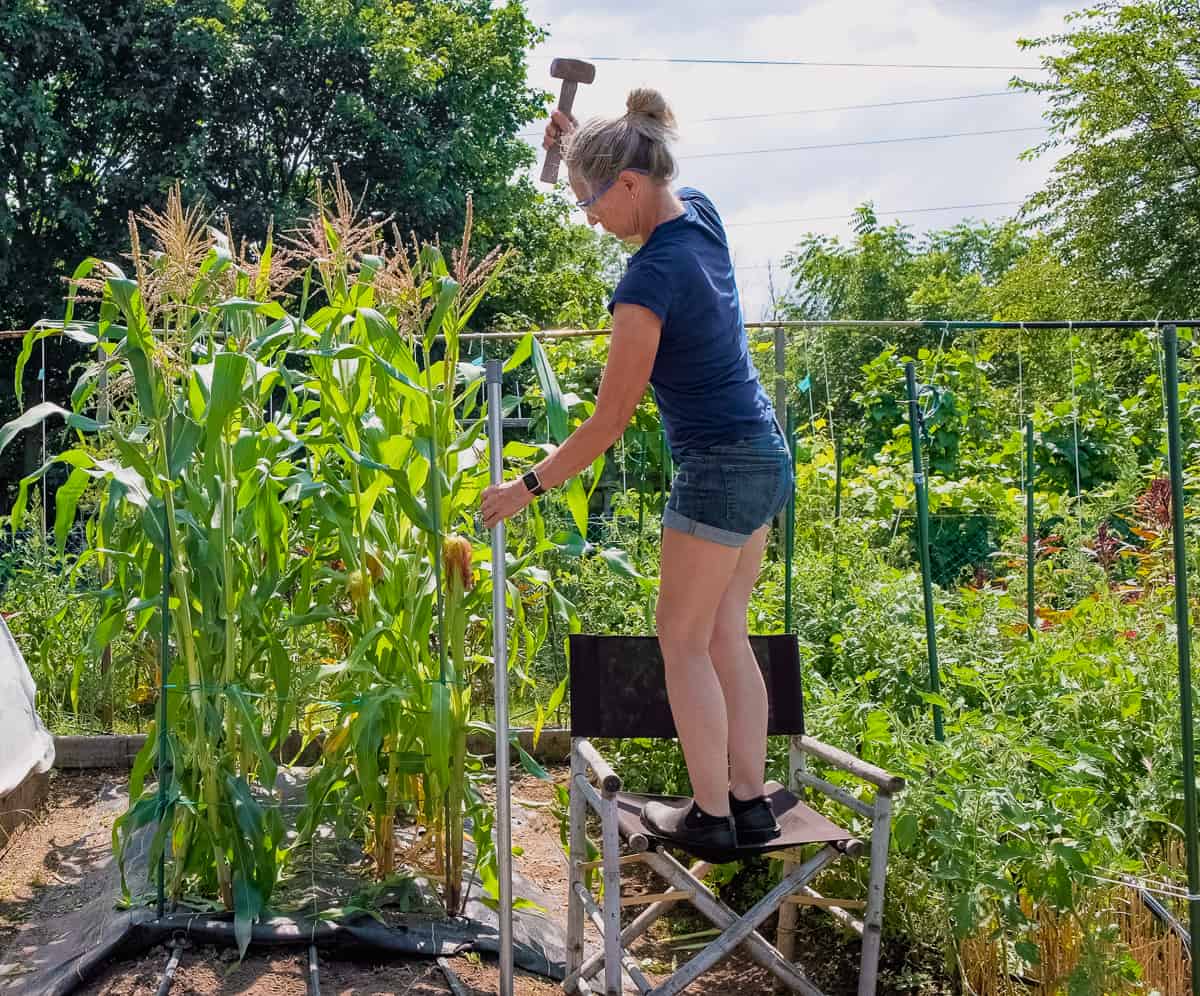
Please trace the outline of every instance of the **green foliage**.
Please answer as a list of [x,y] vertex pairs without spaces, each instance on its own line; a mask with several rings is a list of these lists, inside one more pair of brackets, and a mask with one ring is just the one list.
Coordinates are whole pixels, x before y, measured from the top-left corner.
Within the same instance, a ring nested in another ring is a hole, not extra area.
[[1196,312],[1200,229],[1195,221],[1200,200],[1200,151],[1194,138],[1200,118],[1200,80],[1194,56],[1200,37],[1200,14],[1194,4],[1157,1],[1131,3],[1104,0],[1070,16],[1068,31],[1020,42],[1024,49],[1046,50],[1041,59],[1049,78],[1042,81],[1019,81],[1019,87],[1048,98],[1052,137],[1028,155],[1066,150],[1056,164],[1049,185],[1029,201],[1034,220],[1048,228],[1059,249],[1085,273],[1116,275],[1130,290],[1120,314],[1134,314],[1139,310],[1183,316]]
[[109,673],[103,674],[91,647],[90,637],[98,615],[95,572],[74,569],[75,557],[61,558],[35,533],[19,540],[0,560],[0,598],[6,622],[22,652],[37,689],[36,705],[42,720],[56,733],[103,733],[115,722],[121,727],[134,727],[142,710],[152,704],[139,644],[124,638],[115,645]]
[[[477,247],[517,246],[520,256],[476,321],[519,327],[601,322],[614,259],[612,243],[568,222],[565,202],[514,178],[535,156],[516,133],[542,113],[548,95],[527,86],[525,54],[542,36],[519,1],[449,0],[415,5],[397,0],[252,0],[231,4],[192,0],[122,1],[97,8],[19,2],[0,10],[5,56],[0,72],[0,216],[0,329],[23,328],[60,313],[66,267],[84,245],[99,259],[117,259],[128,239],[128,218],[179,181],[186,199],[221,206],[212,223],[261,247],[273,238],[279,253],[317,195],[318,182],[331,183],[336,166],[364,212],[395,222],[384,233],[390,242],[455,240],[465,228],[465,193],[471,192],[482,217],[473,240]],[[78,344],[60,340],[48,351],[44,387],[50,400],[67,405],[73,365],[88,358]],[[35,466],[40,442],[28,433],[30,451],[9,450],[0,466],[0,510],[9,508],[16,480]],[[9,392],[0,391],[0,423],[18,414]],[[0,366],[9,367],[16,347],[0,343]],[[46,480],[51,494],[66,477],[57,469]]]

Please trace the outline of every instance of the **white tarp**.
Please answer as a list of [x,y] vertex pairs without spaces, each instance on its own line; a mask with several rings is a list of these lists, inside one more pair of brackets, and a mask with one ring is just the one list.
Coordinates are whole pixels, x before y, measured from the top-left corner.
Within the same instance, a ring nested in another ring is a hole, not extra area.
[[23,657],[4,620],[0,616],[0,796],[7,794],[22,784],[31,773],[47,771],[54,763],[54,748],[53,739],[41,721],[35,709],[35,686]]

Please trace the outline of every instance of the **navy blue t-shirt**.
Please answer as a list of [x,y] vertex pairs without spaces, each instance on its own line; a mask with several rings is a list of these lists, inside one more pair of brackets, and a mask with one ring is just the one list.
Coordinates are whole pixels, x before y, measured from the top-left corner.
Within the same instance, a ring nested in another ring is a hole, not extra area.
[[610,312],[621,302],[639,305],[653,312],[662,322],[661,337],[651,374],[651,383],[672,452],[729,443],[768,431],[774,422],[774,410],[751,361],[731,256],[721,220],[712,202],[698,190],[683,187],[677,193],[685,208],[684,214],[656,226],[647,242],[633,256],[608,305]]

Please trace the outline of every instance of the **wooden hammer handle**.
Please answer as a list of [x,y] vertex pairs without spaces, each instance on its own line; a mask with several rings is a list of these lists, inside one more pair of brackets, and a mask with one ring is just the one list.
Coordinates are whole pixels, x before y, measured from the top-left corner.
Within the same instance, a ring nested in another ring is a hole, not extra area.
[[[558,181],[561,159],[560,142],[548,150],[540,177],[542,182],[553,184]],[[557,109],[570,116],[578,87],[578,83],[573,80],[564,80],[561,88]]]

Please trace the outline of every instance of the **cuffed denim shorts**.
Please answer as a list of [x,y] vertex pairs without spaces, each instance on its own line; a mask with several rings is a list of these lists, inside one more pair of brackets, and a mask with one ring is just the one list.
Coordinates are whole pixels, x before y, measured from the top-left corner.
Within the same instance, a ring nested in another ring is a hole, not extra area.
[[784,437],[777,427],[770,431],[737,441],[704,448],[685,448],[674,454],[676,470],[662,522],[663,526],[731,547],[742,547],[757,530],[771,521],[785,506],[794,483],[792,463]]

